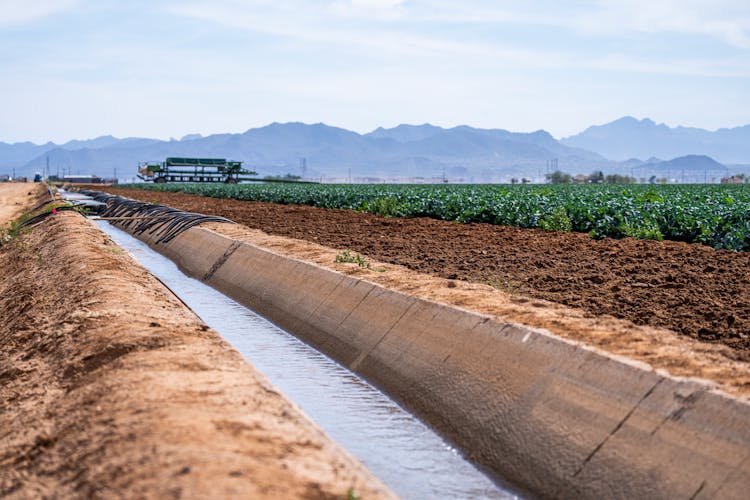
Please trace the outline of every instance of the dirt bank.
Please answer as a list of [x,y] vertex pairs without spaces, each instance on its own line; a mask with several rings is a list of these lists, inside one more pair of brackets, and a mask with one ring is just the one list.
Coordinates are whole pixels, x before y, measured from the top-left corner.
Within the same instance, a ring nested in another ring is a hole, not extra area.
[[0,228],[7,226],[12,221],[16,218],[35,201],[38,194],[42,188],[41,184],[17,183],[0,183]]
[[424,274],[490,285],[519,298],[542,299],[578,308],[591,318],[609,315],[641,325],[671,330],[706,343],[729,347],[728,355],[738,360],[750,361],[750,253],[716,251],[704,246],[670,242],[607,239],[596,242],[584,234],[547,232],[481,224],[460,224],[423,218],[411,219],[386,218],[357,212],[207,198],[191,195],[107,188],[108,192],[196,212],[220,215],[271,234],[300,239],[339,249],[349,249],[383,262],[401,265]]
[[365,498],[390,497],[386,489],[281,395],[232,348],[188,310],[157,281],[86,220],[70,212],[53,216],[0,251],[0,438],[0,496],[13,498],[86,496],[103,497],[264,497],[345,498],[351,487]]

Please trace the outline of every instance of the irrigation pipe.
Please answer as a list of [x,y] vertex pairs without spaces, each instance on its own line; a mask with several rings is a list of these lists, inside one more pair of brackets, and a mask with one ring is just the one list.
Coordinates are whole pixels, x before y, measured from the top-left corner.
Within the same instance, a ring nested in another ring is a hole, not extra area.
[[99,192],[86,190],[79,190],[80,193],[88,196],[104,205],[100,212],[99,219],[113,221],[117,225],[135,234],[140,234],[148,232],[156,236],[155,244],[167,243],[178,235],[194,226],[206,222],[221,222],[235,224],[230,220],[222,217],[212,216],[183,211],[161,205],[143,202],[122,197]]

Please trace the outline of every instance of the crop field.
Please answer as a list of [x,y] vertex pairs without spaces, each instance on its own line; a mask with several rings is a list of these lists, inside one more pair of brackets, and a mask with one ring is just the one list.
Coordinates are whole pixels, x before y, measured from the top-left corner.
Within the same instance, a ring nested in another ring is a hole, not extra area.
[[211,197],[364,211],[380,215],[400,217],[427,217],[464,223],[478,222],[527,228],[541,228],[553,231],[571,231],[588,233],[594,238],[611,238],[633,237],[638,239],[669,240],[701,243],[720,249],[750,251],[750,185],[633,185],[625,186],[603,185],[570,186],[448,185],[352,185],[274,184],[213,185],[203,184],[137,184],[133,188],[194,194]]

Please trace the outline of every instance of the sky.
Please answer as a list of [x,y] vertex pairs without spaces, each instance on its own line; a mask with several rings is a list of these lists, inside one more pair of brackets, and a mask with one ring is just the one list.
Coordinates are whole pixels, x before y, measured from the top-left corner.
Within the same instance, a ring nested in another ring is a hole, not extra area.
[[364,133],[381,126],[429,123],[446,127],[465,125],[522,132],[544,129],[559,139],[627,115],[668,124],[714,129],[750,124],[750,0],[572,0],[568,1],[498,0],[211,0],[0,0],[0,142],[62,142],[99,136],[177,138],[187,134],[234,133],[276,122],[324,123]]

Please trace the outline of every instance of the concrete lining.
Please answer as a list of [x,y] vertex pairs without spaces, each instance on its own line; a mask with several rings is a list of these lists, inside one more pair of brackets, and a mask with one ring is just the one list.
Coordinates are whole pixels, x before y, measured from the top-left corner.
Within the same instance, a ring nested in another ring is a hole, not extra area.
[[463,309],[423,300],[312,264],[285,257],[245,242],[240,242],[196,226],[166,244],[153,245],[147,235],[137,235],[174,261],[185,271],[253,309],[366,378],[448,437],[471,459],[505,479],[543,497],[570,498],[632,497],[665,498],[746,498],[750,480],[750,405],[698,382],[665,376],[637,363],[619,359],[523,325],[506,323]]

